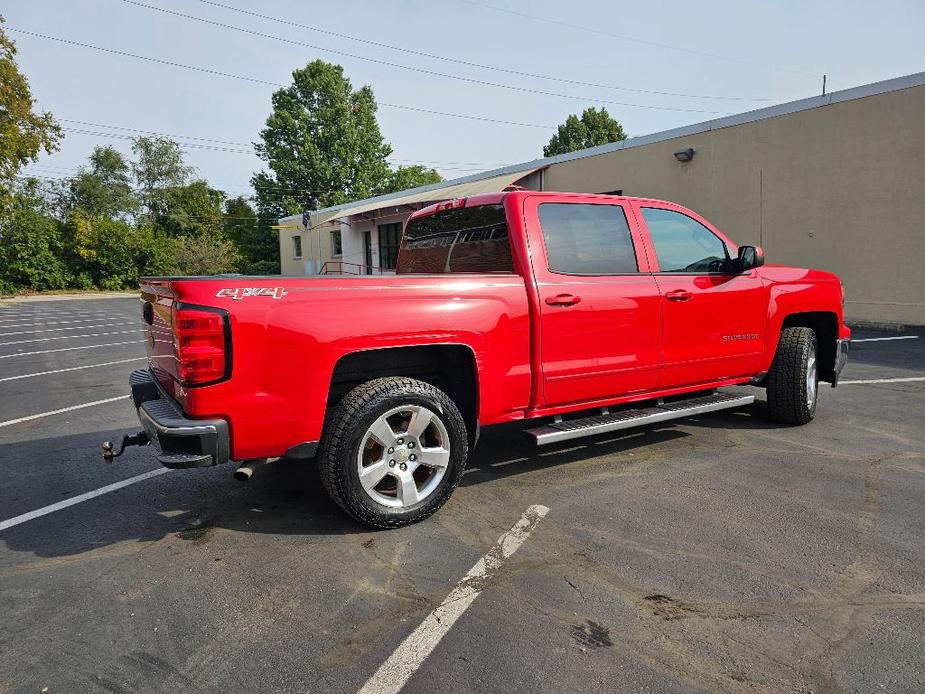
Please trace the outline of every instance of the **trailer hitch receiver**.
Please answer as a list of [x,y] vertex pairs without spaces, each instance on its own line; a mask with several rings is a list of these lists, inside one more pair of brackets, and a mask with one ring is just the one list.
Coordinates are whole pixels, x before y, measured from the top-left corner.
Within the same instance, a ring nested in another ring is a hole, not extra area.
[[113,443],[110,441],[102,441],[101,448],[103,458],[106,463],[112,463],[115,458],[121,456],[127,447],[134,446],[143,446],[148,444],[150,440],[146,432],[143,430],[133,435],[128,434],[124,435],[117,451],[113,451]]

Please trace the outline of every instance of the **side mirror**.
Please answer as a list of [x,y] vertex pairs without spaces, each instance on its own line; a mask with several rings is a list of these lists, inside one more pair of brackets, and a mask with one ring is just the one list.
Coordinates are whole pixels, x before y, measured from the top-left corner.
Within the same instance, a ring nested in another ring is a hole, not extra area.
[[765,262],[764,250],[760,247],[752,246],[740,246],[738,250],[737,266],[739,272],[744,272],[757,267],[763,266]]

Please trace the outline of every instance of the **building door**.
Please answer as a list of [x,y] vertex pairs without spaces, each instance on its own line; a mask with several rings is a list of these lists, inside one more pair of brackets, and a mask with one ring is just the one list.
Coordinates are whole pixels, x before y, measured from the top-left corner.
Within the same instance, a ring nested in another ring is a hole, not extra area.
[[639,207],[639,215],[645,222],[658,265],[654,275],[662,298],[663,330],[662,372],[659,387],[681,387],[753,374],[758,370],[764,347],[766,328],[768,292],[755,270],[735,274],[730,272],[726,261],[730,255],[726,241],[701,221],[667,203],[648,203]]
[[367,231],[363,233],[364,270],[364,274],[372,274],[372,253],[371,232]]
[[395,223],[383,224],[378,226],[378,235],[379,267],[385,270],[395,270],[402,229],[402,223],[397,222]]
[[524,213],[529,227],[541,229],[544,257],[533,260],[540,298],[541,350],[545,406],[590,403],[653,389],[657,383],[661,353],[661,321],[660,298],[655,280],[648,269],[631,208],[599,196],[576,197],[572,203],[543,202],[541,197],[526,198]]

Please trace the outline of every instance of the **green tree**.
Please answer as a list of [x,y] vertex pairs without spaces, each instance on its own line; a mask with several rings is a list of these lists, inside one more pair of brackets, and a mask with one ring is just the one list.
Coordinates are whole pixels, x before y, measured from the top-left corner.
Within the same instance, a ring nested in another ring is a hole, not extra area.
[[171,254],[179,274],[188,275],[211,275],[228,272],[235,272],[240,261],[238,253],[233,243],[223,239],[210,238],[202,236],[186,236],[171,239]]
[[132,186],[130,165],[119,151],[110,146],[96,146],[90,156],[89,168],[85,168],[68,181],[64,205],[65,216],[75,209],[81,209],[95,216],[116,218],[134,214],[138,211],[139,202]]
[[34,104],[28,82],[15,63],[16,49],[15,45],[2,30],[3,19],[0,15],[0,214],[13,196],[12,183],[24,164],[37,161],[39,152],[43,149],[47,154],[56,150],[61,134],[60,128],[49,112],[37,113],[33,110]]
[[324,207],[370,196],[384,189],[390,173],[386,160],[393,150],[383,139],[376,117],[377,108],[371,88],[367,85],[355,91],[340,66],[317,60],[293,72],[293,85],[274,92],[272,99],[273,109],[261,134],[261,141],[255,145],[257,154],[266,162],[269,170],[256,173],[252,178],[258,201],[258,210],[264,222],[315,206]]
[[23,189],[11,193],[5,212],[0,218],[0,291],[6,292],[21,288],[40,290],[60,289],[69,285],[71,278],[66,262],[66,245],[57,220],[52,216],[45,202],[33,185],[27,185]]
[[278,233],[267,226],[259,223],[259,219],[254,209],[243,196],[225,200],[225,237],[234,243],[241,258],[239,269],[243,274],[276,274],[280,272]]
[[441,182],[442,178],[436,170],[419,165],[401,166],[391,172],[385,182],[380,194],[400,191]]
[[138,188],[141,202],[147,214],[153,216],[164,214],[166,205],[165,190],[185,186],[194,170],[184,164],[182,151],[177,143],[165,137],[137,137],[133,142],[132,149],[136,157],[132,169]]
[[186,185],[158,188],[155,194],[158,200],[158,212],[150,218],[158,229],[172,236],[195,236],[222,237],[224,230],[224,216],[222,210],[224,199],[224,192],[212,188],[203,180],[197,180]]
[[137,287],[139,278],[143,275],[170,272],[174,269],[173,250],[168,240],[148,227],[137,227],[124,220],[93,216],[81,209],[72,214],[67,223],[67,231],[69,235],[78,278],[77,285],[85,287],[93,286],[111,290]]
[[580,119],[574,115],[569,115],[565,122],[558,126],[558,131],[550,140],[543,150],[545,156],[547,157],[623,140],[627,137],[620,122],[610,116],[605,107],[598,110],[591,106],[583,112]]

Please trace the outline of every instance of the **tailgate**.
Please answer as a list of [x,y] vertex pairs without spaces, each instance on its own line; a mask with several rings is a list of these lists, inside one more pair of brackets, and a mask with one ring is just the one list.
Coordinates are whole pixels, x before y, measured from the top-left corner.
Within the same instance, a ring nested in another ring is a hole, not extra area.
[[141,287],[142,313],[148,363],[149,367],[157,380],[172,396],[177,397],[176,386],[179,379],[178,363],[175,350],[173,325],[174,315],[173,309],[177,301],[170,280],[147,280]]

